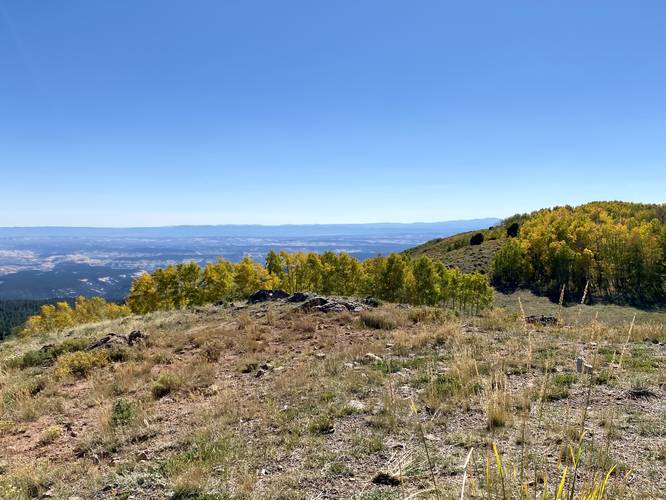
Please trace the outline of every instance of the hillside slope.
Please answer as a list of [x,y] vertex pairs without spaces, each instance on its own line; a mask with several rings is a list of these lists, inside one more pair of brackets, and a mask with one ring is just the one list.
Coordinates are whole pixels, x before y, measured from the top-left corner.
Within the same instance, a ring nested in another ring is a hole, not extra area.
[[[505,221],[494,226],[477,231],[466,232],[447,237],[434,239],[402,252],[408,256],[415,258],[426,256],[434,260],[443,262],[446,266],[459,268],[463,273],[478,272],[489,275],[493,258],[507,237],[506,228],[512,221]],[[472,245],[470,240],[477,234],[483,235],[483,240],[480,244]]]
[[416,258],[423,256],[427,256],[434,260],[442,261],[447,267],[455,267],[459,269],[464,273],[470,273],[477,272],[485,274],[489,274],[491,270],[492,261],[496,253],[502,245],[503,239],[486,240],[481,244],[472,246],[468,245],[460,247],[455,247],[455,242],[460,241],[462,236],[468,239],[478,232],[472,232],[454,237],[435,240],[406,251],[405,254],[411,257]]
[[[528,337],[523,320],[497,309],[483,316],[459,318],[440,309],[387,305],[363,313],[304,312],[300,305],[280,301],[253,305],[210,306],[131,317],[8,342],[0,346],[0,361],[4,375],[0,381],[0,498],[54,497],[111,498],[299,498],[319,495],[331,498],[401,498],[412,494],[427,498],[437,489],[442,498],[459,497],[466,455],[475,448],[467,470],[467,494],[483,496],[499,494],[500,478],[493,464],[489,484],[483,476],[490,445],[496,443],[506,469],[520,470],[521,456],[529,473],[525,483],[540,499],[543,482],[532,482],[533,473],[550,475],[547,486],[553,497],[569,445],[577,447],[580,424],[586,429],[575,491],[587,491],[600,476],[617,464],[607,487],[609,496],[660,497],[666,489],[666,449],[663,444],[666,391],[666,334],[663,323],[637,322],[627,346],[627,325],[580,322],[577,328],[532,326]],[[129,345],[117,344],[111,350],[80,350],[109,332],[126,333],[140,329],[148,338]],[[594,377],[576,373],[574,359],[581,354],[594,365]],[[505,477],[505,489],[518,494],[520,478]]]

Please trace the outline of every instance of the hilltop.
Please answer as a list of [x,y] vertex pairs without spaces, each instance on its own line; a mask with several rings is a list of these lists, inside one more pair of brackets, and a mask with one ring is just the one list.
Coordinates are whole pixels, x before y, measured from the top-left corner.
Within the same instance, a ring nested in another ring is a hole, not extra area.
[[[634,311],[623,307],[605,324],[605,310],[582,305],[584,314],[566,310],[557,326],[544,326],[504,309],[492,309],[473,317],[438,308],[390,304],[361,306],[364,311],[323,312],[304,308],[301,302],[278,301],[211,305],[125,317],[10,340],[0,346],[0,434],[0,498],[54,497],[111,498],[300,498],[321,495],[332,498],[459,497],[463,481],[467,495],[498,498],[503,490],[517,495],[522,483],[537,498],[545,486],[553,498],[566,464],[565,488],[588,493],[612,469],[606,488],[608,496],[659,497],[666,493],[666,428],[662,416],[666,408],[666,333],[663,320],[648,315],[630,325]],[[592,375],[576,372],[577,355],[591,365]],[[136,332],[131,343],[107,334]],[[514,300],[528,315],[536,313],[529,302]],[[575,474],[569,457],[580,448],[580,458]]]
[[412,258],[427,256],[448,266],[458,268],[464,272],[479,272],[489,275],[494,286],[503,291],[527,288],[539,294],[567,302],[600,301],[649,307],[664,305],[666,300],[666,204],[646,204],[611,201],[589,203],[575,207],[567,206],[550,208],[513,216],[490,228],[432,240],[408,250],[403,253]]

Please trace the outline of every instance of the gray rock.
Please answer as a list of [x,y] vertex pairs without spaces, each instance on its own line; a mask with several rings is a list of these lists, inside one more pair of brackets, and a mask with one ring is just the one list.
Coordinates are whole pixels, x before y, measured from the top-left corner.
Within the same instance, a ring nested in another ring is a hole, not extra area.
[[559,322],[557,318],[553,316],[539,315],[526,316],[525,321],[529,324],[539,324],[545,326],[555,326],[559,324]]
[[301,307],[303,310],[308,311],[316,310],[316,309],[329,303],[329,301],[326,297],[316,296],[309,299],[302,304]]
[[316,296],[314,295],[309,293],[301,292],[296,292],[289,297],[287,298],[287,302],[293,303],[300,302],[304,302]]
[[360,312],[368,309],[370,307],[360,302],[344,299],[316,296],[311,298],[304,303],[301,308],[306,311],[335,312],[343,312],[347,311],[354,312]]
[[138,330],[133,331],[127,336],[111,333],[89,344],[84,350],[88,351],[101,348],[107,348],[126,346],[132,346],[145,340],[147,336]]
[[285,299],[290,296],[287,292],[281,289],[277,289],[271,290],[267,289],[263,289],[255,292],[248,298],[248,304],[252,304],[283,299]]
[[576,371],[579,373],[583,373],[587,374],[592,373],[593,368],[592,365],[586,363],[583,357],[577,357],[575,361],[576,365]]
[[367,360],[375,362],[381,362],[382,360],[382,358],[373,353],[368,352],[364,357]]

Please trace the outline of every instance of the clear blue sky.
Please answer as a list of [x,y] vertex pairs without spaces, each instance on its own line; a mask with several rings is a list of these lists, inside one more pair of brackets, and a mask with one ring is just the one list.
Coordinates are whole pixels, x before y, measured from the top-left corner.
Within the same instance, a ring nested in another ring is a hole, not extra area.
[[0,225],[168,225],[172,224],[427,221],[506,215],[552,205],[604,199],[666,202],[666,1],[642,1],[419,1],[85,0],[50,1],[0,0]]

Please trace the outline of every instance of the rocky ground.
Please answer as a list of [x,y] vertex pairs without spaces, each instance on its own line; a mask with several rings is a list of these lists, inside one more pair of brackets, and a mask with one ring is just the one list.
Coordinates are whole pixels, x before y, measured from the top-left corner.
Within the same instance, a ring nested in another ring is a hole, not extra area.
[[[608,498],[665,498],[666,492],[666,330],[662,322],[605,325],[603,316],[589,323],[531,324],[501,308],[477,317],[460,317],[439,309],[385,305],[341,298],[307,306],[284,298],[246,305],[235,304],[159,313],[88,326],[34,338],[9,341],[1,346],[0,411],[0,497],[13,498],[459,498],[464,481],[466,498],[541,498],[544,487],[552,499],[566,468],[565,491],[590,492],[612,468],[606,488]],[[577,356],[593,367],[591,375],[576,371]],[[90,345],[113,331],[121,337]]]

